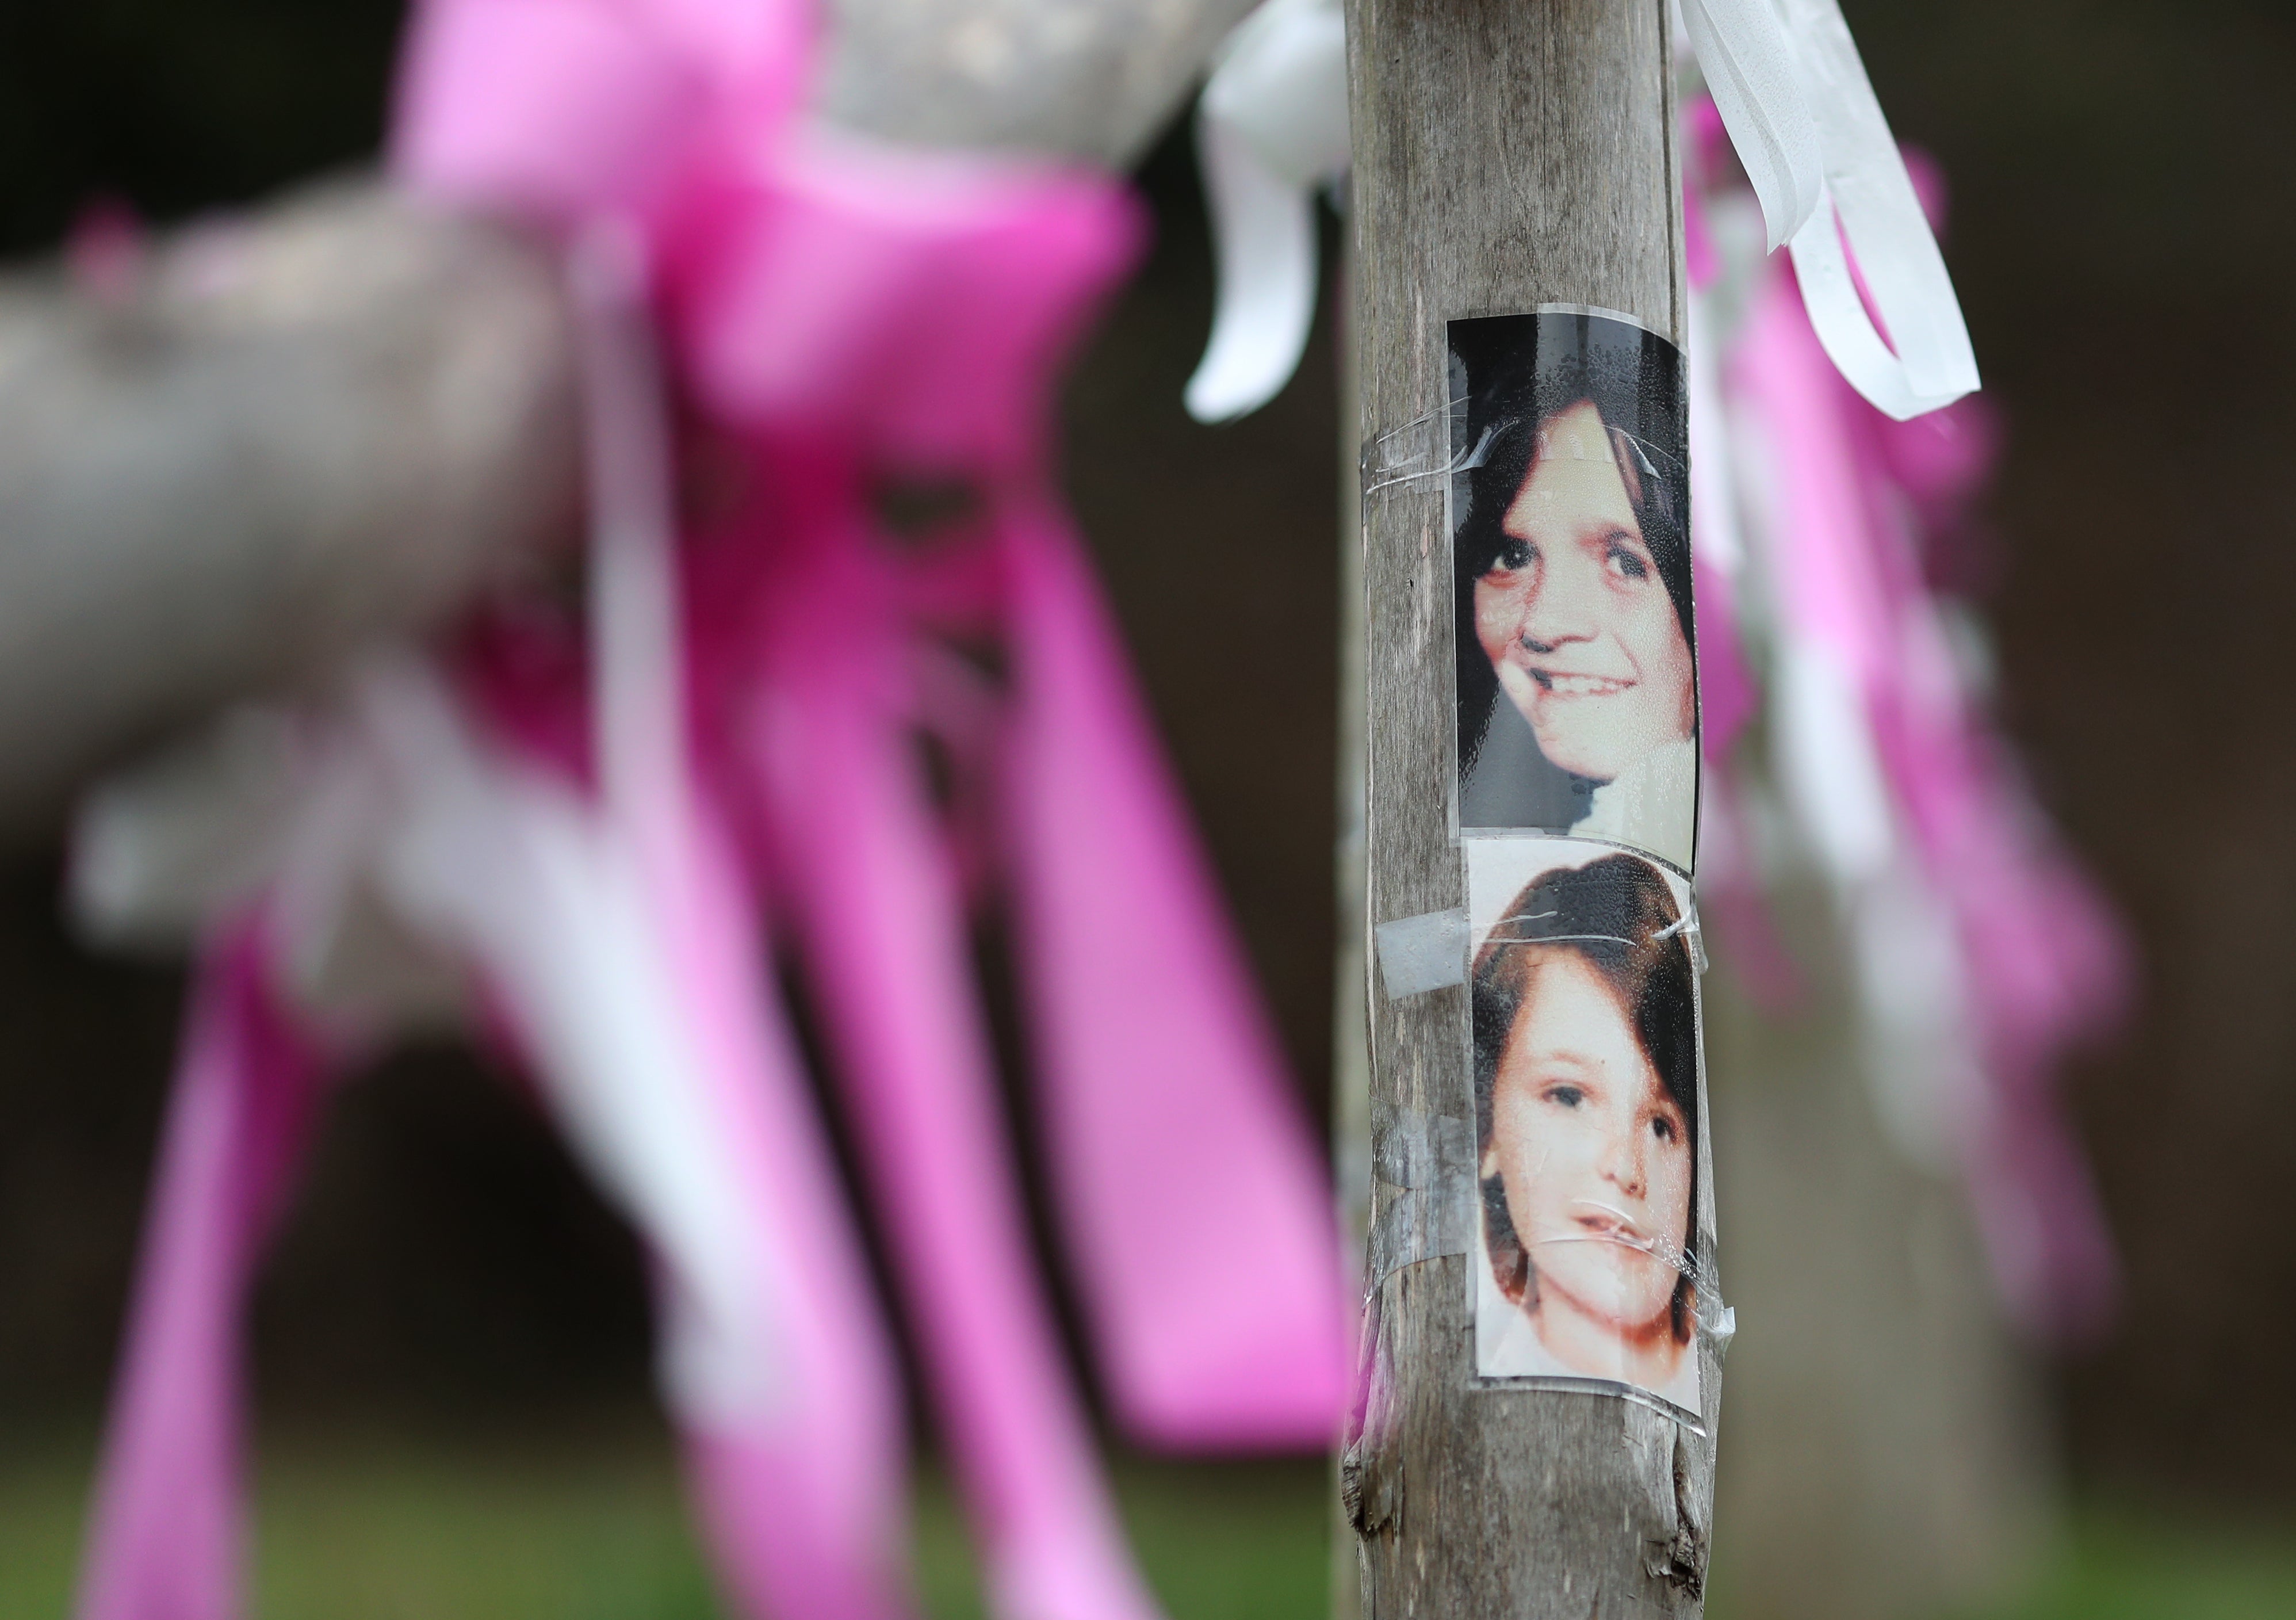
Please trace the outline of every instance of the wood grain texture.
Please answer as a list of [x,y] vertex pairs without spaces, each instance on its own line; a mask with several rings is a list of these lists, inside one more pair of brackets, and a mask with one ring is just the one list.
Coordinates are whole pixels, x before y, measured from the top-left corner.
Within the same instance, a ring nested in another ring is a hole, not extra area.
[[[1332,1006],[1332,1139],[1343,1235],[1352,1254],[1362,1254],[1369,1234],[1373,1180],[1370,1062],[1366,1045],[1369,936],[1365,918],[1365,818],[1367,700],[1358,428],[1359,366],[1348,298],[1353,285],[1347,246],[1342,245],[1335,295],[1340,368],[1341,538],[1339,565],[1339,713],[1336,755],[1334,930],[1337,942]],[[1356,1541],[1349,1520],[1350,1465],[1345,1454],[1336,1459],[1336,1513],[1332,1549],[1331,1620],[1362,1620]]]
[[[1614,308],[1681,342],[1684,287],[1669,43],[1663,0],[1349,0],[1355,311],[1360,371],[1360,434],[1368,466],[1431,465],[1445,431],[1445,320],[1563,302]],[[1361,1544],[1365,1612],[1375,1620],[1412,1616],[1570,1620],[1701,1613],[1712,1506],[1712,1412],[1705,1436],[1622,1397],[1474,1386],[1464,1258],[1452,1254],[1400,1268],[1378,1290],[1365,1415],[1341,1468]],[[1450,587],[1441,481],[1366,479],[1361,525],[1368,656],[1365,925],[1461,904],[1461,863],[1446,826],[1454,746]],[[1373,985],[1367,998],[1374,1112],[1469,1114],[1463,988],[1390,1002]],[[1701,1129],[1702,1236],[1713,1254],[1710,1132]],[[1710,1409],[1718,1404],[1719,1368],[1701,1336]],[[1406,1192],[1375,1181],[1374,1217]]]

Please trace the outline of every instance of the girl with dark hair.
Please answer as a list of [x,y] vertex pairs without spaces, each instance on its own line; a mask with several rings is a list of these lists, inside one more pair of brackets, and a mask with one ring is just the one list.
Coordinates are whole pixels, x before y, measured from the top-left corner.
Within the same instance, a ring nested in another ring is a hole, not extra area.
[[1670,345],[1627,323],[1588,315],[1547,315],[1452,323],[1463,465],[1454,484],[1462,826],[1538,827],[1628,842],[1688,868],[1696,793],[1696,703],[1679,357]]
[[1483,1376],[1554,1375],[1627,1382],[1693,1412],[1700,1410],[1692,1250],[1696,1188],[1698,1108],[1693,967],[1669,880],[1647,860],[1618,853],[1538,876],[1517,894],[1486,937],[1472,966],[1471,994],[1480,1204],[1476,1365]]

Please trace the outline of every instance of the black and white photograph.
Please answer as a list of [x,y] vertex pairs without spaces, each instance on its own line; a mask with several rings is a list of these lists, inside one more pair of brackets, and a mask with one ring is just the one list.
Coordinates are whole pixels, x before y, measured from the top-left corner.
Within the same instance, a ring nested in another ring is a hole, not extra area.
[[1456,617],[1459,826],[1464,830],[1534,830],[1603,839],[1643,849],[1685,872],[1692,867],[1697,795],[1697,701],[1682,353],[1669,342],[1620,316],[1551,307],[1534,313],[1448,322],[1451,449],[1449,498]]
[[1693,960],[1686,935],[1687,885],[1652,860],[1595,843],[1528,837],[1465,842],[1472,956],[1470,1013],[1479,1191],[1474,1274],[1476,1370],[1483,1378],[1546,1378],[1625,1384],[1696,1416],[1702,1410],[1696,1346],[1699,1073]]

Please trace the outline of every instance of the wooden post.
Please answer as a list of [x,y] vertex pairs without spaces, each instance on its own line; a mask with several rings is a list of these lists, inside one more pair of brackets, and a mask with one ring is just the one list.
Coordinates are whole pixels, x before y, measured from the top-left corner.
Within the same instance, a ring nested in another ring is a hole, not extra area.
[[[1348,297],[1353,286],[1344,245],[1332,293],[1340,378],[1341,549],[1339,573],[1339,720],[1335,750],[1337,783],[1334,931],[1337,942],[1332,1014],[1332,1136],[1342,1230],[1352,1253],[1363,1254],[1370,1231],[1372,1180],[1369,1056],[1367,1047],[1368,933],[1365,916],[1366,656],[1363,566],[1357,353]],[[1362,1620],[1352,1501],[1351,1456],[1341,1454],[1337,1462],[1337,1517],[1332,1550],[1331,1620]]]
[[[1667,9],[1662,0],[1348,0],[1360,439],[1370,464],[1447,442],[1445,320],[1566,303],[1617,310],[1682,343],[1684,275]],[[1475,1386],[1464,1255],[1439,1254],[1400,1266],[1376,1286],[1367,1417],[1342,1461],[1343,1493],[1359,1535],[1365,1614],[1483,1620],[1700,1614],[1707,1559],[1719,1368],[1704,1337],[1706,1433],[1615,1394]],[[1441,479],[1367,485],[1360,519],[1368,655],[1365,927],[1462,904],[1460,860],[1447,822],[1453,757],[1451,586]],[[1367,996],[1373,1122],[1461,1114],[1467,1091],[1461,988],[1390,1002],[1372,979]],[[1374,1179],[1373,1216],[1414,1192]],[[1375,1165],[1406,1159],[1374,1139]],[[1710,1149],[1700,1131],[1702,1183],[1710,1188]],[[1706,1254],[1713,1254],[1710,1216],[1700,1213]]]

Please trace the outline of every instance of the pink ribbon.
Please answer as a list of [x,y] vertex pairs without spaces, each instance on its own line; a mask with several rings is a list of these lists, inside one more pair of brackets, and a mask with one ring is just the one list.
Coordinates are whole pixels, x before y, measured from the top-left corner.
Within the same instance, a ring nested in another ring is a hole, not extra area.
[[[969,964],[967,898],[983,863],[1010,876],[1050,1176],[1095,1353],[1119,1419],[1160,1444],[1324,1445],[1344,1391],[1344,1312],[1329,1192],[1212,884],[1049,479],[1050,387],[1062,356],[1138,243],[1136,210],[1110,180],[1054,167],[889,152],[799,125],[813,21],[802,6],[705,0],[439,0],[416,10],[402,83],[394,167],[433,196],[512,212],[571,243],[614,221],[666,343],[689,497],[676,525],[642,382],[594,378],[594,567],[621,580],[585,627],[542,601],[496,603],[452,638],[444,681],[414,669],[373,683],[348,730],[392,796],[368,859],[405,925],[467,966],[584,1160],[658,1252],[666,1382],[715,1560],[742,1613],[862,1617],[903,1614],[899,1420],[885,1335],[767,974],[767,917],[803,959],[1001,1613],[1016,1620],[1128,1620],[1154,1609],[1131,1564],[1033,1262]],[[80,1613],[89,1620],[224,1620],[231,1612],[230,1324],[261,1233],[236,1211],[265,1181],[270,1114],[229,1099],[273,1095],[310,1016],[290,1004],[286,956],[248,927],[207,956],[202,982],[239,1024],[195,1017],[150,1237]],[[960,533],[924,550],[886,533],[872,503],[883,476],[961,480],[977,501]],[[914,750],[922,728],[942,736],[971,821],[1009,829],[984,844],[937,810]],[[1006,679],[955,679],[961,642],[999,646]],[[644,607],[652,544],[667,573],[661,613]]]
[[1911,423],[1890,422],[1855,396],[1827,359],[1783,275],[1759,293],[1731,372],[1735,397],[1758,414],[1775,447],[1780,546],[1773,571],[1791,632],[1824,648],[1862,704],[1898,820],[1952,917],[1987,1084],[1976,1095],[1954,1098],[1951,1112],[2000,1292],[2015,1316],[2038,1336],[2064,1341],[2094,1334],[2112,1309],[2117,1266],[2095,1191],[2053,1094],[2052,1074],[2062,1051],[2113,1019],[2129,984],[2125,947],[2108,912],[2023,797],[1958,663],[1927,581],[1916,513],[1937,532],[1984,476],[1994,441],[1988,420],[1972,399]]
[[258,923],[241,918],[211,941],[194,979],[158,1163],[84,1566],[79,1613],[94,1620],[226,1620],[240,1610],[238,1476],[240,1317],[251,1286],[254,1263],[291,1189],[292,1172],[308,1142],[316,1091],[329,1063],[267,992]]

